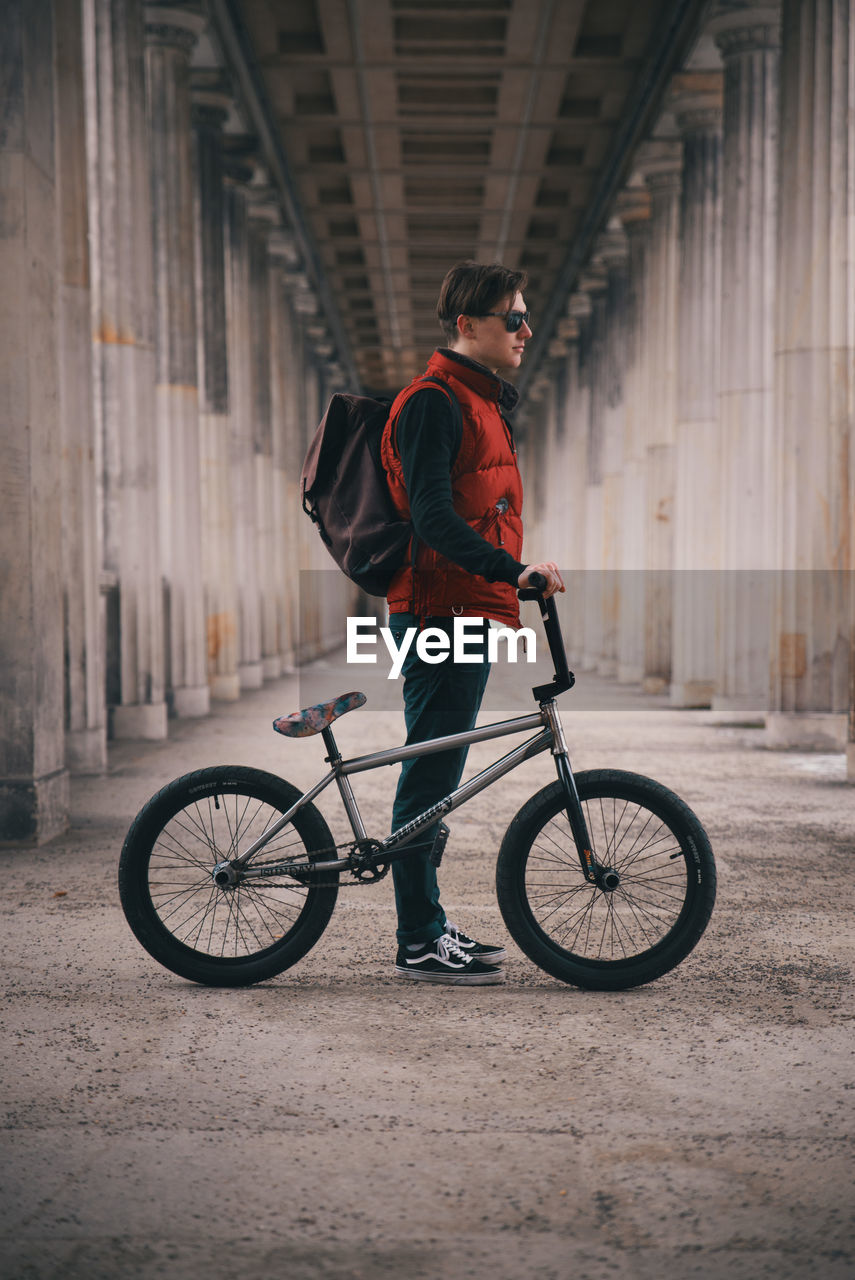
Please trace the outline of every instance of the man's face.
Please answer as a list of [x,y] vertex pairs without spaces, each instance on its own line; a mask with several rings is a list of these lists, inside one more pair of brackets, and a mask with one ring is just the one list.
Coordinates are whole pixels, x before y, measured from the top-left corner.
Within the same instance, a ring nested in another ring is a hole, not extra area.
[[532,330],[524,320],[516,332],[509,332],[504,317],[509,310],[524,312],[526,308],[523,295],[518,291],[513,297],[509,295],[492,309],[493,314],[481,317],[466,317],[472,330],[464,335],[466,354],[491,370],[506,369],[515,369],[520,366],[526,342],[532,335]]

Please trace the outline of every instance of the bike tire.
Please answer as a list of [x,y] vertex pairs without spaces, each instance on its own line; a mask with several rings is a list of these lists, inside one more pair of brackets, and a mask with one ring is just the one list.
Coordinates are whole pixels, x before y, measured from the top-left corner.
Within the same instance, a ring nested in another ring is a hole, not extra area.
[[591,990],[622,990],[649,983],[676,967],[697,944],[707,925],[715,902],[716,870],[708,838],[695,813],[671,791],[647,777],[617,770],[591,770],[575,775],[596,861],[616,868],[622,879],[614,891],[603,890],[585,880],[566,813],[566,792],[559,780],[534,795],[514,817],[504,837],[497,863],[497,898],[508,930],[523,952],[538,966],[557,979]]
[[[338,891],[338,873],[323,872],[324,884],[301,883],[287,876],[251,880],[223,890],[213,883],[211,868],[246,848],[301,796],[300,790],[274,775],[248,767],[215,766],[179,777],[150,799],[133,821],[125,840],[119,863],[119,892],[124,915],[137,939],[152,957],[176,975],[205,985],[227,987],[255,984],[281,973],[305,955],[321,936],[334,910]],[[258,855],[260,860],[304,859],[314,851],[330,850],[334,843],[325,820],[312,804],[304,806]]]

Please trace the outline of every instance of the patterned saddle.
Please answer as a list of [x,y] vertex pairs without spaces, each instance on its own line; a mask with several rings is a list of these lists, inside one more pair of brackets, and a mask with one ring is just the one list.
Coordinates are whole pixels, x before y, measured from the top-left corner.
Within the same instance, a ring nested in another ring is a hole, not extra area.
[[274,720],[273,727],[276,731],[286,736],[297,737],[311,736],[321,732],[340,716],[365,704],[367,699],[363,692],[349,692],[329,701],[311,706]]

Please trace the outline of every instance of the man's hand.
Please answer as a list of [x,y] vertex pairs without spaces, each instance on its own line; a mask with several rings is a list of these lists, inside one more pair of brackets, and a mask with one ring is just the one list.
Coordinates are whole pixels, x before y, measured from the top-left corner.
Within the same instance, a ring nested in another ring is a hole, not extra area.
[[557,564],[553,562],[544,562],[528,565],[523,573],[518,577],[518,589],[524,589],[530,586],[529,578],[531,574],[536,572],[542,574],[547,580],[547,586],[542,593],[545,599],[558,592],[565,592],[565,586],[559,570]]

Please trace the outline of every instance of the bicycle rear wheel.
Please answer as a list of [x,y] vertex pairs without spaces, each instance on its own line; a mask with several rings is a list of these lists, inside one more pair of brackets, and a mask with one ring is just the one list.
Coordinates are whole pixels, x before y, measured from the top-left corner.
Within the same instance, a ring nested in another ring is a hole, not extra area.
[[709,920],[715,900],[716,872],[708,837],[696,816],[675,794],[649,778],[616,770],[594,770],[575,775],[596,862],[615,871],[620,881],[615,889],[601,889],[584,878],[566,812],[566,792],[558,781],[533,796],[510,823],[497,862],[497,895],[502,915],[514,940],[532,961],[557,979],[590,989],[621,990],[653,981],[679,964],[698,942]]
[[[209,986],[238,986],[256,983],[280,973],[305,955],[319,938],[330,919],[338,894],[337,873],[323,872],[324,885],[301,882],[284,875],[242,881],[222,888],[213,881],[212,868],[245,850],[300,798],[299,790],[272,774],[251,768],[219,766],[179,777],[145,804],[128,831],[119,864],[119,897],[128,923],[143,947],[160,963],[178,975]],[[259,861],[305,860],[306,854],[332,848],[333,840],[324,818],[309,804],[259,853]]]

